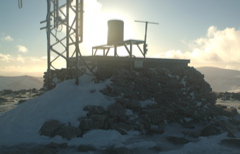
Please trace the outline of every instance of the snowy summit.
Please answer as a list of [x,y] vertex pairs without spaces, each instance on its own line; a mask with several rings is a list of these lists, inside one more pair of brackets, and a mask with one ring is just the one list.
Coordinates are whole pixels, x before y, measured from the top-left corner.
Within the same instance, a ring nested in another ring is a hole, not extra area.
[[[53,144],[58,152],[73,153],[77,153],[81,151],[97,153],[108,153],[116,151],[123,152],[154,153],[237,153],[240,149],[227,147],[220,144],[221,140],[228,138],[226,131],[217,135],[207,136],[203,136],[189,137],[190,132],[199,131],[203,126],[199,124],[194,125],[195,129],[184,127],[178,122],[163,121],[161,127],[165,127],[163,132],[149,134],[138,131],[143,128],[138,129],[134,128],[127,130],[119,131],[119,129],[93,129],[85,132],[80,136],[69,139],[67,139],[58,135],[51,137],[40,134],[40,130],[45,122],[51,120],[56,120],[66,125],[72,126],[80,129],[79,122],[81,118],[86,120],[86,118],[91,112],[85,107],[94,106],[99,106],[104,110],[103,117],[106,117],[105,112],[109,112],[110,106],[116,103],[116,96],[111,96],[106,95],[106,90],[117,80],[109,79],[95,83],[92,76],[84,75],[80,78],[80,86],[75,86],[75,80],[69,80],[58,84],[55,88],[32,100],[20,104],[15,108],[4,113],[0,117],[0,153],[10,151],[10,146],[13,152],[23,149],[34,152],[44,147],[49,148],[49,145]],[[130,107],[123,108],[124,116],[129,118],[129,121],[134,120],[139,120],[142,113],[137,113],[157,104],[153,98],[140,101],[140,105],[136,109],[134,105]],[[149,123],[149,130],[159,130],[160,125]],[[193,119],[182,118],[187,122]],[[88,151],[82,149],[90,147]],[[67,145],[61,148],[62,143]],[[181,84],[186,82],[181,79]],[[97,117],[91,113],[93,117]],[[201,103],[196,104],[201,106]],[[168,76],[174,77],[168,74]],[[184,134],[183,132],[189,132]]]

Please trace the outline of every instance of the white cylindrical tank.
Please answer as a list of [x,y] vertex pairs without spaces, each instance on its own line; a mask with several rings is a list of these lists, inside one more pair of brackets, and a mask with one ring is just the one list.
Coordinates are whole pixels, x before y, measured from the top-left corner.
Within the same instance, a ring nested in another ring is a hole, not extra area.
[[108,23],[108,36],[107,43],[108,45],[112,45],[120,42],[123,42],[124,38],[124,22],[121,20],[109,20]]

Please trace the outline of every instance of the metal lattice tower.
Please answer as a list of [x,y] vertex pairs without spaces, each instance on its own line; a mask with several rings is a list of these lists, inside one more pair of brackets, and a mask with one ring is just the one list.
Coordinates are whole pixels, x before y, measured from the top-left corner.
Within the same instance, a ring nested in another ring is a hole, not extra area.
[[[40,29],[46,29],[47,35],[47,73],[47,77],[48,89],[52,88],[51,87],[51,70],[55,70],[60,68],[64,68],[68,69],[73,66],[77,69],[78,62],[81,56],[80,48],[79,45],[83,40],[83,0],[47,0],[47,14],[46,19],[40,23],[46,23],[46,27]],[[58,60],[62,62],[65,66],[59,66]],[[70,59],[75,59],[74,62],[71,62]],[[77,82],[78,85],[78,81]]]

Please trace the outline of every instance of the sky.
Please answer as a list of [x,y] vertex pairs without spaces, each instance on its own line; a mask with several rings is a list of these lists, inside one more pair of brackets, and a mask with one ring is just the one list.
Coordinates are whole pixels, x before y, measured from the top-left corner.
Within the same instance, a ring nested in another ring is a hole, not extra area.
[[[201,67],[206,66],[240,70],[240,0],[184,0],[180,1],[176,0],[85,0],[84,27],[84,33],[83,42],[81,46],[82,55],[91,55],[91,46],[103,45],[107,43],[107,21],[113,19],[119,19],[124,21],[124,40],[133,39],[144,40],[144,32],[145,24],[136,22],[135,20],[147,21],[159,23],[158,25],[149,24],[147,37],[148,49],[147,58],[167,58],[188,59],[192,60],[189,65],[195,67]],[[0,28],[0,76],[17,76],[22,75],[43,76],[43,72],[47,71],[47,46],[46,31],[39,29],[45,25],[39,22],[46,19],[47,7],[47,2],[42,0],[23,0],[23,8],[19,9],[17,0],[2,0],[0,7],[0,17],[1,21]],[[134,50],[133,54],[137,57],[141,57],[139,50]]]

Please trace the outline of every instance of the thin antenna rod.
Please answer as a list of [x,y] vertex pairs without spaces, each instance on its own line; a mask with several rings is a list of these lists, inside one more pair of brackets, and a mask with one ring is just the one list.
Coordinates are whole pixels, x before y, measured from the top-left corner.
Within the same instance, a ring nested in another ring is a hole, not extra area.
[[22,0],[18,0],[18,6],[21,10],[22,6]]
[[144,58],[147,51],[147,42],[146,44],[147,38],[147,32],[148,24],[160,24],[155,22],[143,21],[135,20],[135,22],[145,23],[145,31],[144,44]]
[[147,23],[154,24],[160,24],[155,22],[143,21],[135,20],[135,22]]

